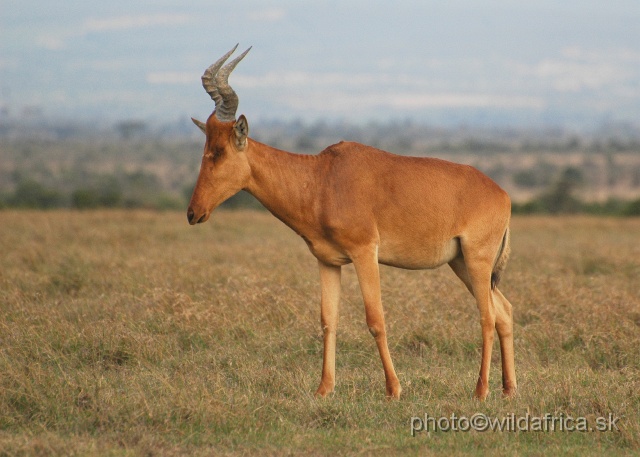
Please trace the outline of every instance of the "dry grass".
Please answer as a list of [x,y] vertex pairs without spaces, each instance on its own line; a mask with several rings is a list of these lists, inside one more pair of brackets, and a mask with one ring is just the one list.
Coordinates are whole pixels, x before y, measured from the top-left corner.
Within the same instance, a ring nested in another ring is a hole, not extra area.
[[[514,401],[500,399],[499,352],[496,347],[491,380],[493,393],[484,404],[470,399],[479,366],[479,321],[472,299],[448,269],[414,273],[383,267],[382,284],[392,354],[405,392],[399,403],[384,400],[384,374],[367,327],[353,267],[345,267],[338,339],[337,393],[321,401],[312,397],[320,377],[322,346],[319,319],[319,289],[316,264],[303,242],[273,217],[262,212],[215,213],[212,222],[191,229],[182,213],[115,212],[0,212],[0,455],[130,455],[289,454],[466,454],[599,454],[616,450],[629,454],[640,447],[640,221],[584,218],[516,218],[513,222],[513,255],[500,288],[515,306],[516,363],[521,391]],[[617,432],[437,432],[409,435],[411,416],[471,416],[478,411],[496,418],[514,414],[584,416],[590,420],[611,413],[621,418]]]

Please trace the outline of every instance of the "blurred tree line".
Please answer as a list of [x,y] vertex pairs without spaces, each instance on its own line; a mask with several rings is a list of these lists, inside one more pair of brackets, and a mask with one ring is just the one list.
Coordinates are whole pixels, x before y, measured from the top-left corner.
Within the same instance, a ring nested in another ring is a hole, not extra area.
[[[20,178],[12,192],[0,194],[0,208],[52,209],[57,208],[92,209],[103,208],[143,208],[164,210],[175,209],[185,209],[193,189],[191,185],[183,187],[182,191],[177,194],[169,192],[163,188],[155,176],[141,171],[140,172],[95,176],[91,183],[71,187],[69,191],[64,191],[27,177]],[[513,203],[513,212],[517,214],[570,214],[581,213],[624,216],[640,216],[640,198],[628,201],[612,198],[604,202],[586,202],[580,199],[578,195],[580,189],[584,184],[583,174],[578,168],[569,167],[564,169],[557,179],[548,183],[547,188],[532,200],[522,203]],[[249,194],[243,191],[224,203],[223,207],[232,209],[243,208],[262,209],[262,205]]]
[[[17,208],[40,209],[67,208],[84,209],[109,208],[186,209],[199,170],[202,146],[201,142],[180,140],[176,141],[128,138],[142,127],[136,124],[119,126],[127,132],[118,139],[102,139],[91,141],[85,139],[59,140],[24,140],[3,142],[0,146],[0,208]],[[229,207],[262,207],[253,197],[242,192],[224,204]]]
[[[537,214],[583,213],[632,216],[640,213],[640,143],[634,135],[617,139],[587,139],[565,135],[560,131],[538,136],[511,131],[453,130],[442,131],[412,123],[380,124],[359,127],[321,122],[313,124],[271,122],[256,128],[252,138],[280,148],[305,153],[316,153],[341,138],[358,141],[402,154],[435,156],[475,166],[495,180],[512,194],[514,213]],[[75,133],[66,137],[55,136],[50,138],[4,136],[0,146],[0,208],[74,208],[78,209],[117,208],[186,209],[199,170],[202,147],[202,135],[160,137],[143,123],[131,121],[117,124],[115,136],[82,137]],[[242,192],[223,204],[229,208],[262,208],[260,204],[247,193]],[[627,195],[626,199],[610,195]]]
[[[73,186],[67,191],[40,182],[31,178],[23,178],[18,181],[13,191],[0,194],[0,208],[44,209],[67,208],[81,209],[116,208],[141,208],[161,210],[185,209],[192,193],[192,186],[185,186],[180,193],[172,193],[163,188],[156,177],[150,174],[139,171],[131,173],[96,176],[93,183]],[[250,195],[243,191],[223,203],[223,207],[234,209],[239,208],[262,208],[261,204]]]
[[578,168],[566,167],[556,180],[549,182],[548,188],[535,198],[525,203],[514,203],[512,207],[513,212],[519,214],[569,214],[584,213],[597,215],[640,216],[640,198],[627,201],[615,198],[610,198],[604,202],[585,202],[577,196],[579,189],[585,184],[583,174]]

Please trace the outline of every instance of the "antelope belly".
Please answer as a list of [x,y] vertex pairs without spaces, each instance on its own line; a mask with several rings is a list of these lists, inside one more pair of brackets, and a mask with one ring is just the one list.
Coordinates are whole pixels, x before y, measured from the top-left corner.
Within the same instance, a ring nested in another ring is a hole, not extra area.
[[458,238],[453,238],[444,242],[435,244],[429,243],[409,245],[401,243],[386,242],[381,242],[379,247],[378,256],[379,263],[400,268],[409,269],[428,269],[435,268],[451,261],[460,253],[460,242]]

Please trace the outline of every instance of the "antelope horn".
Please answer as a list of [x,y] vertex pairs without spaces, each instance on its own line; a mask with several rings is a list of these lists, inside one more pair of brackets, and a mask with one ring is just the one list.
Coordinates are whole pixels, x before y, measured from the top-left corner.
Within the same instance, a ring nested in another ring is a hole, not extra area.
[[216,74],[224,63],[237,48],[238,44],[231,49],[231,50],[224,55],[208,68],[205,71],[201,78],[203,86],[205,90],[211,97],[215,102],[216,106],[223,101],[220,96],[214,80]]
[[218,60],[207,69],[201,78],[205,91],[210,95],[216,106],[215,115],[221,121],[226,122],[235,120],[235,115],[238,105],[238,98],[235,92],[228,84],[228,77],[235,67],[245,56],[251,48],[248,49],[235,59],[223,67],[222,66],[236,49],[238,44]]

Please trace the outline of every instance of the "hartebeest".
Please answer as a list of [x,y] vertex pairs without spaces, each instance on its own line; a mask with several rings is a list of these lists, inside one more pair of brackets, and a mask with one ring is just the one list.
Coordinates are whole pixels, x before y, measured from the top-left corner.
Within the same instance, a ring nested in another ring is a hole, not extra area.
[[437,159],[399,156],[357,143],[340,142],[313,156],[289,153],[257,142],[248,137],[248,122],[244,115],[235,118],[239,98],[228,83],[229,74],[249,50],[222,67],[238,45],[208,68],[202,77],[203,87],[215,102],[215,109],[205,123],[192,119],[207,137],[201,167],[187,213],[189,224],[204,223],[219,204],[243,189],[253,195],[274,215],[302,237],[319,263],[321,287],[321,322],[324,338],[323,369],[317,395],[324,396],[335,389],[335,353],[342,266],[353,262],[363,297],[367,325],[376,342],[385,374],[387,396],[398,398],[402,392],[388,348],[379,279],[379,263],[407,269],[426,269],[448,264],[473,295],[479,308],[482,333],[482,359],[474,396],[483,400],[488,394],[490,364],[495,328],[500,341],[504,395],[511,396],[516,390],[512,320],[512,306],[497,287],[509,253],[510,198],[496,183],[473,167]]

